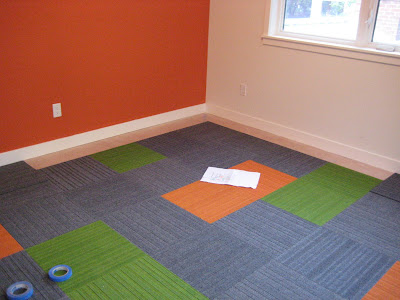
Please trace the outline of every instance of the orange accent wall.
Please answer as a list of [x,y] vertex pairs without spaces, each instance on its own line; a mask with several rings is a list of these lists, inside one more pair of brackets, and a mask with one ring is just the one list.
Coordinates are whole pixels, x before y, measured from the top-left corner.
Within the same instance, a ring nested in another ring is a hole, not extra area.
[[[11,150],[152,115],[200,104],[205,102],[208,35],[209,0],[70,0],[66,1],[50,0],[14,0],[0,2],[0,153]],[[52,118],[52,103],[62,102],[63,117]]]

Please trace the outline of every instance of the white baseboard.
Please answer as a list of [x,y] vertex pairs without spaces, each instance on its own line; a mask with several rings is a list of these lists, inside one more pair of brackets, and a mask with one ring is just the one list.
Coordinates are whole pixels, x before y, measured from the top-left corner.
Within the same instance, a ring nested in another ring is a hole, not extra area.
[[259,118],[255,117],[231,110],[215,105],[207,103],[207,112],[214,115],[248,126],[258,129],[283,137],[308,145],[321,149],[325,151],[339,155],[382,169],[392,172],[400,172],[400,161],[380,155],[334,141],[318,136],[291,128]]
[[201,104],[198,105],[131,121],[63,138],[6,152],[0,154],[0,166],[6,165],[12,163],[67,149],[133,131],[170,122],[208,112],[209,113],[248,126],[255,128],[308,145],[370,165],[379,168],[392,172],[400,172],[400,161],[327,139],[275,123],[234,111],[212,104]]
[[199,105],[193,106],[177,110],[156,115],[135,120],[82,133],[71,136],[50,141],[2,153],[0,153],[0,166],[32,158],[51,153],[93,142],[114,136],[149,127],[201,114],[206,112],[206,104],[201,104]]

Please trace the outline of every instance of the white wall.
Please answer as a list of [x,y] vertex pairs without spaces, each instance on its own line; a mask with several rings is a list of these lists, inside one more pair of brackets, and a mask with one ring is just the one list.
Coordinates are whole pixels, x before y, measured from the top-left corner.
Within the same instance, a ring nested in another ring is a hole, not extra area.
[[[210,112],[306,143],[395,172],[400,172],[400,68],[398,67],[283,48],[262,45],[261,38],[263,31],[266,0],[211,0],[210,17],[207,92],[207,106]],[[248,97],[239,96],[239,85],[242,81],[248,84]]]

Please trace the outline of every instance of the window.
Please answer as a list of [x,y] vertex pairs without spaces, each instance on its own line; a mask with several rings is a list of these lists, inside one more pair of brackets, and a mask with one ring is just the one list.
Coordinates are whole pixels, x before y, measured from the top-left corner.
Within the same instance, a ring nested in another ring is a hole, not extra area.
[[373,42],[380,43],[396,45],[399,49],[400,43],[400,0],[380,0],[378,4],[376,19],[373,36]]
[[299,49],[307,51],[318,52],[364,60],[375,61],[400,66],[400,0],[271,0],[271,7],[266,13],[266,26],[263,38],[265,44]]

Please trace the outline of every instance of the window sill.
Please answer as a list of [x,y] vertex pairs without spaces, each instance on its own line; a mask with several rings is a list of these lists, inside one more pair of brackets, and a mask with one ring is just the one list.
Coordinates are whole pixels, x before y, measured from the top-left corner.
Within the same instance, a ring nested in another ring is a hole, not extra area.
[[400,52],[389,52],[381,51],[369,48],[360,48],[351,46],[305,40],[288,37],[282,37],[263,35],[262,40],[264,45],[287,48],[316,53],[358,60],[367,61],[396,66],[400,66]]

